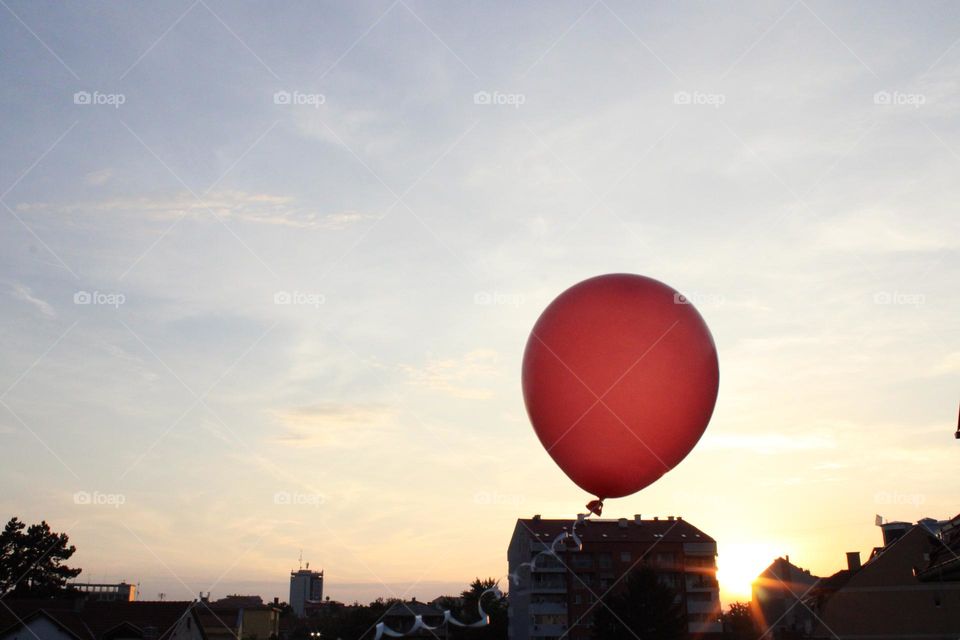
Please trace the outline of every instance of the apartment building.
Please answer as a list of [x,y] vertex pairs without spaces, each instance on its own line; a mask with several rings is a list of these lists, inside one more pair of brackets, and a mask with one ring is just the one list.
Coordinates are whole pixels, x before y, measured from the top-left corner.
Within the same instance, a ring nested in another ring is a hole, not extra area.
[[592,618],[603,595],[623,587],[625,573],[646,565],[655,570],[661,582],[674,590],[686,616],[691,637],[718,637],[721,632],[719,590],[716,575],[716,541],[680,517],[644,519],[637,515],[630,519],[545,519],[538,516],[517,521],[508,550],[510,582],[509,635],[510,640],[556,639],[585,640],[592,638]]

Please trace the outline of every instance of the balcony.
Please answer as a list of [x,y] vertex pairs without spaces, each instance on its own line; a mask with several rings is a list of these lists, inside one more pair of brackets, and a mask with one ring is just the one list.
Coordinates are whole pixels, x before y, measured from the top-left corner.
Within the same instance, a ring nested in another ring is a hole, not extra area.
[[545,615],[551,614],[554,615],[567,615],[567,607],[565,603],[543,602],[531,602],[529,606],[529,613],[532,615],[536,614]]
[[555,563],[538,562],[530,569],[532,573],[563,573],[567,570],[563,565]]
[[718,618],[720,614],[720,608],[719,601],[695,601],[687,600],[686,607],[688,613],[702,613],[715,614]]
[[711,556],[715,557],[717,554],[717,544],[712,542],[710,543],[684,543],[683,548],[684,554],[688,556]]
[[565,583],[540,583],[542,584],[533,583],[530,587],[530,593],[549,594],[559,594],[566,593],[567,589]]
[[713,621],[709,622],[688,622],[688,629],[691,634],[722,633],[723,629],[723,625],[718,621]]
[[696,576],[694,577],[688,576],[686,582],[686,589],[688,592],[693,591],[713,591],[718,590],[718,581],[714,578],[703,576]]
[[543,637],[557,638],[563,636],[567,633],[567,625],[563,624],[535,624],[530,626],[530,638]]

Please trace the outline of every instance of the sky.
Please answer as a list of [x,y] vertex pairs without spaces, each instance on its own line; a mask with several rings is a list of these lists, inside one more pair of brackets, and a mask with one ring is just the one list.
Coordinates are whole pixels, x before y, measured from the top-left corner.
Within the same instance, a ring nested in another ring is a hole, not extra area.
[[604,516],[679,515],[717,539],[723,602],[749,597],[749,580],[780,554],[822,576],[845,567],[844,552],[880,545],[875,515],[898,521],[960,512],[954,437],[960,377],[960,179],[960,6],[947,2],[895,3],[763,2],[731,8],[714,3],[538,2],[227,3],[214,0],[65,4],[2,0],[0,10],[0,345],[0,513],[68,532],[86,581],[136,581],[144,598],[190,599],[201,591],[286,596],[288,571],[302,558],[326,572],[326,596],[345,601],[458,593],[474,576],[505,578],[507,544],[518,516],[573,517],[589,498],[554,465],[529,427],[518,383],[523,346],[540,312],[561,291],[587,277],[610,272],[636,272],[666,282],[693,301],[711,328],[719,353],[721,383],[715,414],[701,442],[678,467],[639,494],[606,503]]

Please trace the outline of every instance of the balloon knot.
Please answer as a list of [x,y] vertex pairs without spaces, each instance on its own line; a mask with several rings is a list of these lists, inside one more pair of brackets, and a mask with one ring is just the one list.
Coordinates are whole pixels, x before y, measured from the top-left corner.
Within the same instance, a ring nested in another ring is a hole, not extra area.
[[599,517],[601,515],[603,506],[603,498],[599,498],[591,501],[586,505],[587,510],[595,515]]

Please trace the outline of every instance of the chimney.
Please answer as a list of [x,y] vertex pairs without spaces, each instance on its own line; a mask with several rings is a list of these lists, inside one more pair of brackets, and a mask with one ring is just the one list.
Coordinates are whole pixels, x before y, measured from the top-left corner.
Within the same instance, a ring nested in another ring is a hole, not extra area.
[[275,596],[273,602],[274,602],[274,606],[279,606],[279,597],[277,596]]
[[641,514],[635,514],[634,516],[634,520],[635,524],[640,525],[642,522]]
[[670,515],[672,516],[668,516],[668,521],[674,521],[674,516]]
[[653,519],[655,521],[659,521],[659,517],[658,516],[654,516]]
[[627,528],[628,524],[628,522],[626,518],[622,518],[618,519],[618,524],[619,528]]
[[861,569],[860,551],[855,551],[846,553],[848,569],[852,572]]
[[541,520],[541,515],[539,514],[535,514],[532,519],[536,522]]

